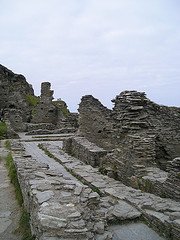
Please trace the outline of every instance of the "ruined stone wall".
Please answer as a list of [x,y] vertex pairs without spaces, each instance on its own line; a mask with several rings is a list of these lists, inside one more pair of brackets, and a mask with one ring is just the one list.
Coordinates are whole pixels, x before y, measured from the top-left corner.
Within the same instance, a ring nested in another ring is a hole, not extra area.
[[39,97],[35,96],[32,86],[27,82],[24,76],[17,74],[15,74],[4,66],[0,65],[0,113],[9,124],[12,129],[16,131],[27,131],[31,128],[32,124],[37,124],[32,127],[36,129],[41,129],[42,124],[53,124],[53,129],[62,128],[74,129],[78,127],[77,120],[77,114],[71,114],[69,111],[65,102],[61,100],[53,101],[53,90],[51,90],[51,84],[48,82],[43,82],[41,85],[41,96]]
[[55,92],[50,89],[52,85],[48,82],[43,82],[41,85],[41,94],[39,103],[33,108],[32,112],[32,116],[31,123],[39,124],[44,123],[49,124],[53,124],[55,128],[60,129],[64,129],[77,128],[77,115],[70,113],[65,102],[64,101],[60,99],[55,101],[53,101],[53,92]]
[[96,99],[93,96],[90,95],[82,97],[82,99],[78,109],[79,113],[79,118],[78,122],[79,126],[79,133],[84,136],[91,141],[96,143],[100,146],[107,148],[112,147],[111,139],[111,131],[113,127],[113,123],[111,117],[110,118],[111,112],[111,110],[110,110],[105,107]]
[[[79,130],[80,134],[84,136],[99,146],[103,147],[106,149],[115,149],[113,152],[104,157],[101,163],[101,171],[113,176],[117,179],[131,183],[134,177],[140,178],[146,174],[148,166],[166,170],[168,161],[176,157],[180,156],[180,108],[161,106],[149,100],[143,92],[131,91],[124,91],[113,100],[114,104],[114,107],[112,111],[107,109],[96,99],[91,96],[86,96],[82,98],[79,109]],[[101,129],[99,135],[97,129]]]
[[141,93],[134,91],[126,91],[118,95],[114,101],[115,105],[113,109],[114,118],[118,130],[117,132],[117,136],[120,136],[124,134],[137,134],[141,136],[153,137],[156,145],[156,161],[161,168],[165,170],[167,161],[179,156],[180,154],[180,108],[161,106],[151,101],[146,97],[145,93]]
[[41,92],[40,101],[34,109],[33,111],[31,123],[51,123],[56,124],[57,120],[57,109],[53,104],[52,102],[53,98],[53,92],[54,91],[50,90],[51,84],[48,82],[43,82],[41,85]]
[[19,115],[22,120],[27,122],[30,118],[30,109],[29,105],[27,101],[27,97],[28,95],[32,95],[33,96],[34,94],[32,86],[28,84],[24,76],[19,74],[16,74],[11,71],[5,67],[1,65],[0,66],[0,108],[1,112],[3,109],[6,114],[9,110],[14,109],[18,110]]
[[63,146],[64,151],[71,155],[72,155],[77,158],[78,158],[84,162],[91,165],[91,166],[96,167],[100,165],[101,156],[102,157],[104,156],[108,153],[105,150],[88,141],[86,138],[82,137],[76,137],[72,138],[69,138],[65,140],[64,139]]

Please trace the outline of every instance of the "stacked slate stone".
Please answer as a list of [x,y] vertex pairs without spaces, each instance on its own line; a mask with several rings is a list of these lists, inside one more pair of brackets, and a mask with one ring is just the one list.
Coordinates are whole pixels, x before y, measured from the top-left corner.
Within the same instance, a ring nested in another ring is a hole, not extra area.
[[129,91],[124,91],[113,100],[111,101],[115,103],[115,105],[112,112],[112,116],[114,120],[115,124],[114,139],[116,139],[116,145],[122,147],[121,153],[116,156],[124,162],[124,166],[120,173],[116,173],[122,177],[131,182],[132,177],[138,178],[146,175],[146,167],[153,166],[155,165],[156,150],[155,143],[155,136],[153,133],[153,126],[150,122],[148,116],[148,111],[150,100],[146,98],[145,92]]
[[131,131],[132,132],[137,132],[138,130],[145,129],[149,128],[150,126],[149,122],[147,120],[146,107],[149,101],[150,100],[146,98],[146,96],[144,92],[130,91],[124,91],[113,100],[111,101],[115,103],[115,105],[113,109],[113,116],[116,121],[117,125],[116,127],[123,133]]
[[[160,195],[164,194],[166,195],[163,187],[166,179],[160,173],[158,176],[157,172],[166,171],[168,161],[180,155],[180,108],[161,106],[149,100],[146,96],[144,92],[130,91],[124,91],[113,100],[111,101],[115,103],[112,111],[106,108],[96,99],[91,96],[87,96],[83,97],[79,107],[79,131],[80,135],[85,137],[99,146],[111,151],[113,152],[107,154],[101,161],[100,166],[101,171],[118,179],[134,186],[133,180],[137,186],[143,186],[144,182],[143,176],[148,177],[148,184],[150,183],[156,193]],[[154,178],[149,176],[148,168],[152,168],[151,174],[155,174]],[[156,181],[152,180],[156,178]],[[171,194],[170,190],[169,197]]]
[[64,139],[63,146],[64,151],[88,164],[89,164],[94,167],[100,166],[101,158],[107,154],[107,151],[99,147],[93,143],[89,142],[86,138],[82,137],[76,137],[72,138]]
[[178,201],[180,200],[180,157],[178,157],[169,162],[167,169],[169,173],[169,175],[167,179],[164,184],[164,188],[165,190],[166,196],[174,199]]

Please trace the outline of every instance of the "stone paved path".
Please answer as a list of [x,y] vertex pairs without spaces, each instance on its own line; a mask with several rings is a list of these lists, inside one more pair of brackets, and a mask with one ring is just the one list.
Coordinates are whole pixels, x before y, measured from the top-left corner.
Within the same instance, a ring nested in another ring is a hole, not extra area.
[[20,212],[20,210],[17,202],[15,198],[14,188],[9,179],[7,170],[5,166],[5,162],[4,157],[5,153],[4,149],[0,146],[0,154],[1,158],[0,163],[0,240],[19,240],[22,238],[16,233],[15,235],[15,230],[17,229],[19,220]]
[[155,232],[146,225],[142,223],[132,223],[128,224],[120,225],[113,226],[109,229],[114,232],[113,240],[163,240],[163,238],[161,237]]
[[[52,170],[58,174],[58,173],[63,174],[64,177],[70,178],[77,181],[77,179],[72,176],[69,172],[67,172],[63,166],[53,159],[49,157],[40,149],[39,150],[38,144],[45,143],[47,143],[44,141],[42,142],[24,142],[23,144],[26,150],[26,153],[31,155],[32,157],[32,158],[36,159],[36,161],[40,163],[44,163],[48,165],[49,169]],[[57,141],[59,142],[52,142],[56,145],[57,144],[59,145],[63,143],[61,142]]]
[[[131,224],[125,225],[118,225],[114,226],[109,230],[114,233],[113,240],[134,240],[139,239],[148,240],[152,239],[153,240],[161,240],[165,239],[161,237],[155,232],[147,226],[146,225],[141,223],[134,224],[129,223]],[[25,141],[27,142],[23,142],[23,144],[26,150],[26,154],[30,154],[34,160],[35,158],[38,163],[44,163],[48,165],[50,170],[52,170],[56,172],[57,173],[63,173],[63,175],[70,179],[74,180],[78,180],[68,172],[66,170],[60,163],[55,161],[54,159],[50,158],[44,154],[44,152],[38,148],[37,144],[42,142],[29,142]],[[51,148],[53,145],[56,150],[58,148],[56,147],[61,147],[62,143],[63,142],[57,141],[59,142],[52,141],[51,144]],[[98,238],[98,236],[96,239],[100,240],[101,238],[102,237]],[[44,140],[42,143],[46,143]]]

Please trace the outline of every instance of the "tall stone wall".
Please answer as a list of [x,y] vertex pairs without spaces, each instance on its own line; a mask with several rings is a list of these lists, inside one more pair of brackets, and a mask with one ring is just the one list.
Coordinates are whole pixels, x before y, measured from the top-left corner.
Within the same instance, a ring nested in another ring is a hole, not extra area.
[[80,103],[78,111],[79,111],[79,117],[78,121],[79,125],[79,133],[91,141],[94,142],[103,147],[110,148],[112,147],[112,144],[111,139],[112,141],[111,135],[113,127],[113,122],[111,118],[111,113],[112,111],[102,105],[99,100],[90,95],[89,95],[82,97],[81,103]]
[[23,75],[17,74],[14,73],[5,67],[1,65],[0,66],[0,111],[3,111],[3,114],[7,113],[12,109],[16,109],[18,112],[23,121],[28,122],[30,119],[30,108],[26,98],[29,94],[30,95],[34,96],[34,92],[32,86],[28,83]]
[[57,114],[57,109],[53,104],[52,102],[53,98],[53,91],[49,88],[51,88],[51,84],[48,82],[43,82],[41,85],[41,92],[40,101],[34,109],[34,111],[32,115],[32,119],[31,122],[34,123],[51,123],[56,124],[57,120],[58,112]]
[[146,96],[144,92],[130,91],[124,91],[113,100],[114,104],[113,111],[106,108],[96,99],[91,96],[84,96],[79,106],[79,133],[99,146],[113,151],[104,158],[101,163],[101,170],[112,175],[116,178],[125,181],[132,181],[133,176],[141,177],[146,174],[146,169],[149,167],[157,167],[163,170],[167,170],[168,161],[180,156],[180,108],[161,106],[149,100]]
[[162,169],[166,170],[166,162],[180,155],[180,108],[161,106],[151,101],[146,97],[145,93],[141,93],[134,91],[126,91],[118,95],[114,101],[115,105],[113,111],[114,116],[113,117],[116,123],[117,129],[117,137],[121,140],[120,136],[131,134],[137,134],[141,136],[153,137],[156,145],[156,160],[158,164]]

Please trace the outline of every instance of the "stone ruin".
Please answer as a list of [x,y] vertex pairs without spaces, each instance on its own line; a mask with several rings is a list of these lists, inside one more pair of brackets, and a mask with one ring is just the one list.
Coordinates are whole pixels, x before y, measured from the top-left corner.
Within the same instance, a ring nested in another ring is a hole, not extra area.
[[[144,92],[130,91],[124,91],[111,101],[115,104],[112,110],[103,106],[99,100],[90,95],[82,97],[79,107],[79,113],[70,113],[65,102],[61,100],[54,101],[50,82],[41,83],[41,93],[39,97],[35,96],[32,86],[28,84],[22,75],[15,74],[0,64],[0,108],[3,112],[4,118],[8,126],[8,137],[16,137],[18,132],[26,132],[26,136],[32,135],[60,133],[59,137],[56,141],[52,137],[50,142],[42,143],[43,137],[36,138],[55,160],[49,159],[48,165],[41,160],[41,153],[36,154],[38,147],[31,140],[17,140],[12,143],[12,152],[17,171],[18,177],[23,194],[24,204],[31,216],[31,230],[39,240],[72,239],[109,240],[114,239],[108,227],[115,222],[142,220],[169,239],[180,240],[180,207],[179,203],[180,197],[180,108],[174,107],[161,106],[149,100]],[[57,166],[55,170],[50,164]]]
[[78,157],[87,155],[88,145],[82,137],[90,141],[89,146],[95,144],[107,152],[95,160],[89,156],[89,164],[98,167],[101,172],[131,186],[147,191],[152,192],[164,197],[170,197],[180,201],[180,177],[179,173],[180,139],[180,108],[161,106],[149,100],[146,96],[144,92],[130,91],[124,91],[113,100],[114,106],[112,110],[106,108],[96,99],[92,95],[83,96],[79,108],[79,125],[78,134],[81,138],[68,139],[64,144],[64,149],[69,153]]
[[64,132],[74,132],[77,127],[77,113],[70,113],[65,102],[60,100],[53,101],[53,91],[50,89],[52,85],[48,82],[43,82],[41,85],[41,93],[40,97],[35,96],[32,86],[28,84],[24,76],[17,74],[15,74],[4,66],[0,65],[0,92],[1,96],[0,101],[0,109],[3,113],[5,119],[9,126],[9,135],[12,136],[14,132],[21,132],[26,131],[30,134]]

